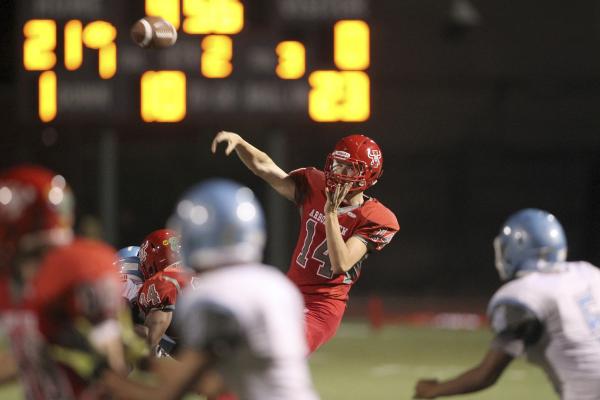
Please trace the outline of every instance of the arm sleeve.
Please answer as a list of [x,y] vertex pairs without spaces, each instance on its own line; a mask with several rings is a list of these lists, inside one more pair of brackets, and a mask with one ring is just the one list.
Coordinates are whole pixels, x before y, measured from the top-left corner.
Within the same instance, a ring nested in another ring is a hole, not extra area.
[[199,351],[208,352],[214,356],[218,357],[222,357],[234,351],[238,348],[242,341],[244,336],[240,324],[232,311],[222,305],[212,302],[204,300],[205,301],[197,301],[188,308],[187,311],[178,317],[177,328],[179,332],[185,332],[182,341],[183,346]]
[[179,293],[179,289],[173,285],[169,283],[165,283],[165,284],[161,286],[160,297],[161,299],[159,307],[152,307],[157,308],[162,311],[173,311],[175,310]]
[[371,221],[367,221],[367,223],[358,228],[353,234],[365,243],[369,252],[375,251],[379,251],[385,247],[392,239],[399,229],[391,224],[382,224]]
[[539,318],[530,308],[519,302],[506,300],[495,304],[490,314],[491,320],[491,326],[495,336],[492,345],[493,348],[500,350],[514,357],[522,355],[528,346],[533,345],[538,342],[542,335],[543,331],[543,325]]
[[310,168],[301,168],[291,171],[289,175],[295,183],[295,191],[294,200],[295,204],[299,207],[303,205],[306,202],[310,188],[309,178],[308,176],[310,172]]

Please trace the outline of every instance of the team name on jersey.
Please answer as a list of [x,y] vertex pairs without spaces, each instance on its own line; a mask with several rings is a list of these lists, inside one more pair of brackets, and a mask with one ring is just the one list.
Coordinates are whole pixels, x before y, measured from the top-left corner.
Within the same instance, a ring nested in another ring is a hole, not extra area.
[[[310,217],[323,224],[325,223],[325,215],[322,213],[314,209],[312,209],[309,214]],[[340,229],[342,236],[346,235],[347,231],[348,233],[348,228],[345,227],[340,225]]]

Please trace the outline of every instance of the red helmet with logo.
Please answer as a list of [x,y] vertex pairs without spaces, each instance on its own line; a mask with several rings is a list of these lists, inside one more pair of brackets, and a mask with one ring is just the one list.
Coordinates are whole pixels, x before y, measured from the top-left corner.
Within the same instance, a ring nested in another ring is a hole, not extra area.
[[180,239],[175,231],[166,229],[161,229],[152,232],[148,235],[140,246],[139,254],[140,264],[139,268],[145,280],[159,272],[172,265],[180,263],[181,259],[181,250]]
[[67,244],[73,239],[74,207],[74,201],[73,196],[63,177],[45,168],[32,165],[22,165],[7,170],[0,174],[0,263],[5,265],[14,257],[17,252],[27,252],[35,250],[42,246]]
[[333,152],[328,155],[324,170],[327,186],[332,190],[338,184],[352,183],[350,191],[363,191],[375,184],[383,171],[383,156],[380,148],[373,140],[366,136],[357,134],[344,137],[336,144]]

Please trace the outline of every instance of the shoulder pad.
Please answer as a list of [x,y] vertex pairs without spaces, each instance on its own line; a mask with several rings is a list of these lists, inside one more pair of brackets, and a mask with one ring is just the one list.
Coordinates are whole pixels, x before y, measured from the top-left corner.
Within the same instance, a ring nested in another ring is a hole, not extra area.
[[507,301],[496,303],[490,313],[492,329],[497,335],[507,339],[519,339],[524,341],[527,346],[536,343],[540,338],[543,332],[543,325],[534,312],[523,304],[516,302]]

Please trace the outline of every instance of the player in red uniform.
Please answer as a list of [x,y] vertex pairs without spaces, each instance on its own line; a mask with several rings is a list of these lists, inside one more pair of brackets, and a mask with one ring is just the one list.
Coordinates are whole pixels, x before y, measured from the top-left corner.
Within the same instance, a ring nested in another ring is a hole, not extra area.
[[297,284],[303,294],[306,308],[307,339],[311,353],[333,337],[341,321],[347,303],[349,290],[359,277],[362,264],[370,252],[381,250],[400,228],[395,215],[376,199],[366,196],[363,192],[376,183],[382,172],[383,160],[381,149],[374,141],[363,135],[350,135],[341,139],[327,158],[324,171],[313,168],[303,168],[287,173],[277,166],[268,155],[250,144],[235,133],[222,131],[217,134],[212,143],[212,152],[216,153],[218,143],[226,142],[226,156],[235,150],[242,162],[254,173],[266,181],[280,194],[297,205],[301,213],[300,233],[288,271],[289,278]]
[[181,247],[179,237],[174,231],[166,229],[160,229],[149,234],[140,247],[139,255],[140,261],[140,270],[144,278],[144,283],[138,294],[138,306],[145,316],[144,324],[148,329],[147,342],[156,355],[163,355],[170,352],[173,343],[169,343],[168,338],[161,339],[169,330],[178,297],[182,289],[188,285],[191,279],[191,275],[182,269],[180,251]]
[[19,166],[0,174],[0,329],[8,336],[12,357],[19,370],[9,371],[19,375],[27,399],[81,399],[96,398],[97,394],[90,382],[107,364],[117,371],[125,372],[125,365],[117,315],[121,305],[118,275],[113,266],[115,259],[113,249],[99,242],[73,238],[73,197],[63,177],[43,168],[34,166]]

